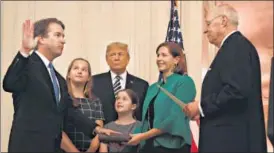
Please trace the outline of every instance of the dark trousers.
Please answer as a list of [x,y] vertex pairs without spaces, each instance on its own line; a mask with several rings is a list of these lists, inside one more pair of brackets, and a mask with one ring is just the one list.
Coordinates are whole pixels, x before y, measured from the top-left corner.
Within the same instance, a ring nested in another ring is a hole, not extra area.
[[[62,138],[60,134],[56,135],[55,139],[52,139],[52,136],[46,136],[46,134],[42,134],[31,131],[23,131],[16,130],[18,131],[11,131],[10,137],[9,141],[8,152],[59,152],[60,148],[61,140]],[[22,139],[26,138],[26,140],[24,140]]]

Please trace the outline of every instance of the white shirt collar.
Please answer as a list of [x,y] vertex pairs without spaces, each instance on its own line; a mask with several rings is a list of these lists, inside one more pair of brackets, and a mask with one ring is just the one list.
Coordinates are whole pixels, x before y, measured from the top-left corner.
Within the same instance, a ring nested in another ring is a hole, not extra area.
[[50,62],[45,56],[38,51],[35,51],[35,52],[41,59],[47,68],[48,68],[48,66]]
[[[41,53],[39,51],[35,51],[35,52],[41,59],[45,65],[48,71],[49,75],[52,81],[52,78],[53,80],[50,70],[49,65],[50,61]],[[60,86],[58,79],[56,80],[57,82],[57,84],[59,88],[59,91],[60,91]],[[61,92],[60,92],[59,93],[59,101],[61,98]]]
[[[125,82],[127,75],[127,71],[126,71],[119,75],[121,78],[121,80]],[[111,75],[112,82],[113,80],[114,82],[114,80],[117,75],[117,74],[112,71],[110,71]]]
[[236,30],[234,30],[232,31],[224,37],[224,38],[221,43],[220,48],[221,48],[225,40],[231,35],[236,32],[238,31]]

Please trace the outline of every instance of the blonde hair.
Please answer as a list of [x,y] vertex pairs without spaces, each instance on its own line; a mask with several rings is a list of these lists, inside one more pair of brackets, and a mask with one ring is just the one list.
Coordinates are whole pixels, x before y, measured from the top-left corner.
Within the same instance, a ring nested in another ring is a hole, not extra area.
[[75,101],[74,98],[75,98],[72,91],[71,82],[69,76],[69,75],[74,63],[77,61],[83,61],[87,63],[88,67],[88,72],[89,78],[84,87],[84,96],[89,99],[94,98],[94,96],[92,92],[92,76],[90,63],[85,59],[83,58],[75,58],[70,64],[68,68],[67,74],[66,77],[66,81],[68,89],[68,91],[70,95],[73,99],[73,104],[74,106],[78,106],[79,104],[79,102]]
[[128,45],[124,43],[120,42],[114,42],[110,43],[107,47],[106,52],[106,56],[108,52],[115,49],[118,49],[126,51],[128,54],[129,56],[128,49]]

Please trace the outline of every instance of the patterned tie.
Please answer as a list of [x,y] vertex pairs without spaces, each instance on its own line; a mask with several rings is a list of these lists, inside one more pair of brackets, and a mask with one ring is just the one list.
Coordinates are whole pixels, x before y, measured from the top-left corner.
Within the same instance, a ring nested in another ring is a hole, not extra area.
[[113,86],[114,91],[114,95],[116,95],[119,90],[121,90],[121,83],[120,82],[121,78],[118,74],[115,78],[116,80]]
[[51,78],[54,90],[55,98],[56,98],[57,106],[59,103],[59,93],[60,95],[59,91],[60,93],[59,88],[57,83],[57,79],[56,74],[53,67],[52,63],[49,63],[48,68],[49,66]]

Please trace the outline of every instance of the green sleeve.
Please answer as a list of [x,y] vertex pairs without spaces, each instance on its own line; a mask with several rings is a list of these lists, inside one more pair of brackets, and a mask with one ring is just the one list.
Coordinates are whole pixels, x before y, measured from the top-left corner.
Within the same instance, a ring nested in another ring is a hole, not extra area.
[[[169,108],[170,106],[169,113],[170,115],[164,118],[164,120],[155,118],[154,127],[155,128],[156,128],[169,133],[173,135],[181,135],[180,132],[185,126],[189,126],[188,125],[189,120],[188,119],[182,111],[180,107],[175,103],[170,101],[170,103]],[[175,93],[174,96],[186,103],[193,101],[196,95],[196,91],[194,82],[193,81],[190,77],[186,76],[176,85]]]
[[186,76],[185,76],[182,81],[178,87],[176,92],[175,95],[177,98],[186,103],[188,103],[192,102],[195,98],[196,94],[196,90],[194,82],[190,77]]

